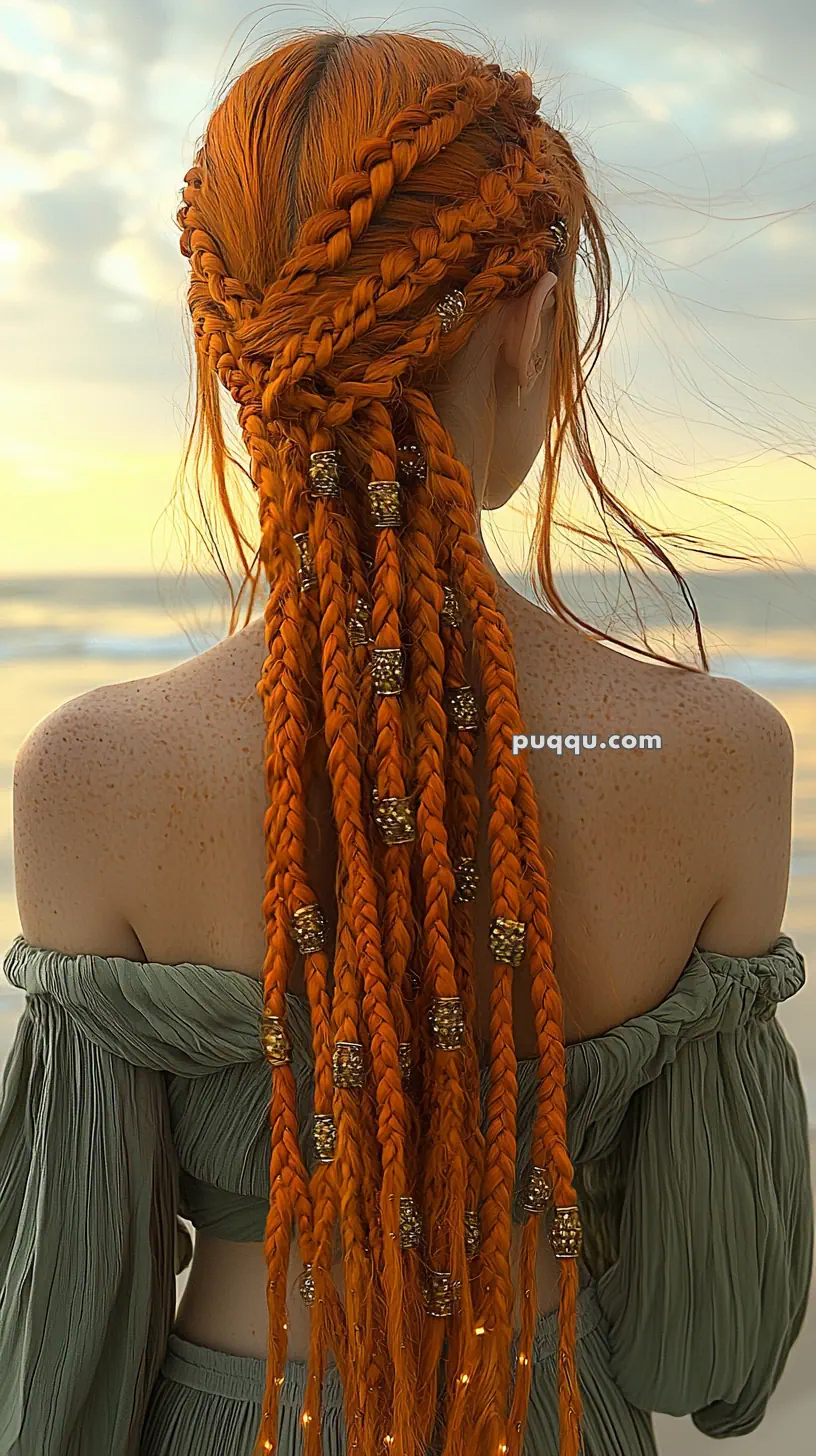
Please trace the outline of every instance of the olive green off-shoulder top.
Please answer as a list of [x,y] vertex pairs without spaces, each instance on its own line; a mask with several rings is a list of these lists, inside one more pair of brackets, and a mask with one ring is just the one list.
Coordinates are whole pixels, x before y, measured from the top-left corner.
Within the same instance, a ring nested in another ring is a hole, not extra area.
[[[4,958],[4,971],[27,998],[3,1077],[0,1121],[0,1456],[136,1456],[145,1404],[163,1358],[174,1317],[179,1215],[224,1239],[262,1240],[269,1193],[268,1110],[271,1074],[258,1038],[263,989],[256,979],[203,964],[169,965],[38,948],[17,936]],[[610,1329],[613,1372],[626,1398],[642,1409],[691,1415],[697,1428],[715,1437],[743,1434],[758,1426],[804,1318],[813,1261],[813,1209],[806,1102],[795,1054],[773,1012],[804,985],[805,963],[789,937],[781,934],[768,954],[740,959],[695,948],[673,990],[656,1009],[567,1049],[568,1134],[584,1228],[584,1256]],[[287,1003],[303,1155],[312,1166],[313,1058],[308,1001],[289,993]],[[529,1156],[538,1064],[535,1058],[518,1062],[517,1176],[520,1180]],[[490,1076],[482,1069],[483,1107]]]

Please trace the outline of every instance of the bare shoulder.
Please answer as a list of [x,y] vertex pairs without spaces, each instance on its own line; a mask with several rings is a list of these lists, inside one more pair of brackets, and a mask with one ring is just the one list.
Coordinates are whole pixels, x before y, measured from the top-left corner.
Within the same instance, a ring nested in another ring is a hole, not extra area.
[[13,830],[15,887],[22,932],[31,943],[70,953],[133,954],[134,942],[123,916],[118,912],[115,886],[123,864],[121,819],[123,812],[121,764],[129,749],[122,733],[121,694],[115,688],[99,687],[66,702],[35,725],[16,754],[13,779]]
[[645,673],[634,673],[662,703],[666,722],[673,725],[676,751],[664,765],[664,794],[670,817],[692,846],[703,840],[712,867],[716,866],[715,897],[696,939],[700,947],[735,956],[759,955],[768,950],[779,933],[784,916],[790,867],[794,745],[791,730],[783,714],[766,698],[733,679],[697,673],[679,673],[648,664]]

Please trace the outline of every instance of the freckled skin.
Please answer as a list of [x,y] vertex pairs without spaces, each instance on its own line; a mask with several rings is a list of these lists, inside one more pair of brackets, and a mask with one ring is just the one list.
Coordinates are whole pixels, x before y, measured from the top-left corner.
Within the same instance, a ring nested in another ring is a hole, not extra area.
[[[779,931],[786,897],[790,844],[792,749],[787,723],[767,701],[737,684],[626,656],[531,605],[502,583],[498,597],[514,639],[522,717],[528,734],[660,734],[660,750],[527,751],[551,881],[555,965],[564,1000],[567,1041],[594,1036],[659,1003],[673,987],[694,945],[745,956],[766,951]],[[49,945],[47,897],[25,891],[38,855],[48,855],[55,904],[88,895],[88,858],[96,851],[111,911],[91,945],[79,932],[75,948],[171,964],[191,960],[259,977],[266,947],[260,908],[264,887],[264,723],[255,687],[265,653],[261,620],[205,653],[154,677],[104,687],[67,706],[66,717],[84,707],[84,752],[74,756],[82,829],[88,840],[75,884],[71,856],[47,840],[37,819],[37,779],[15,808],[15,852],[21,920],[29,940]],[[262,1244],[234,1244],[200,1235],[176,1326],[187,1339],[235,1353],[262,1356],[266,1353],[265,1265]],[[310,793],[310,865],[315,890],[332,924],[335,842],[326,776]],[[486,1039],[492,961],[487,952],[489,868],[483,811],[479,863],[481,891],[474,905],[480,1038]],[[309,1319],[296,1287],[302,1264],[293,1246],[289,1280],[289,1357],[307,1358]],[[514,982],[514,1025],[518,1057],[536,1054],[524,969]],[[537,1271],[539,1310],[558,1305],[558,1265],[542,1236]],[[487,805],[482,738],[476,788]],[[48,756],[36,768],[47,798]],[[302,967],[297,961],[291,989],[303,992]]]

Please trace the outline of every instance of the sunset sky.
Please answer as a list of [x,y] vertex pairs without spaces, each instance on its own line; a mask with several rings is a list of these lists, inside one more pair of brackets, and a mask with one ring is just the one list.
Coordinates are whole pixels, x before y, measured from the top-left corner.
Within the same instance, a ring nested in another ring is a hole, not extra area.
[[[0,509],[0,574],[156,570],[179,557],[166,509],[178,465],[187,397],[187,362],[182,325],[185,269],[173,220],[181,182],[215,94],[228,73],[297,27],[415,29],[486,52],[494,41],[503,64],[532,70],[545,113],[569,134],[595,190],[616,222],[617,288],[634,259],[635,273],[612,331],[596,398],[642,453],[681,483],[644,487],[610,463],[611,485],[654,524],[816,568],[814,192],[816,18],[810,0],[655,0],[611,6],[594,0],[539,5],[470,3],[465,11],[421,5],[374,13],[369,1],[332,10],[314,6],[251,9],[235,0],[78,0],[66,4],[0,0]],[[506,561],[520,555],[525,523],[517,510],[500,513]]]

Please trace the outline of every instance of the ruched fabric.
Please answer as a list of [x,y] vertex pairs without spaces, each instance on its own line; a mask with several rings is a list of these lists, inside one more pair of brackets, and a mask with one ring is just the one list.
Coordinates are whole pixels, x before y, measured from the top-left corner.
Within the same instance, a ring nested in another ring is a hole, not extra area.
[[[265,1362],[261,1359],[233,1356],[201,1347],[171,1334],[165,1359],[150,1400],[142,1435],[141,1456],[250,1456],[259,1423],[264,1390]],[[585,1456],[657,1456],[650,1414],[631,1407],[610,1375],[608,1333],[593,1281],[587,1280],[579,1293],[577,1313],[577,1364],[584,1403],[583,1422]],[[556,1386],[557,1312],[538,1317],[533,1345],[531,1395],[522,1456],[542,1456],[557,1449],[558,1417]],[[278,1451],[286,1456],[303,1456],[303,1431],[300,1416],[306,1385],[306,1361],[291,1361],[287,1362],[279,1398]],[[346,1456],[346,1432],[343,1411],[343,1390],[335,1366],[325,1372],[321,1432],[324,1456]],[[439,1456],[439,1445],[429,1447],[428,1456]]]
[[[174,1275],[183,1264],[178,1215],[226,1239],[262,1239],[268,1199],[269,1073],[258,1038],[263,989],[256,979],[205,965],[149,963],[36,948],[18,935],[4,959],[4,971],[28,996],[3,1078],[0,1118],[0,1456],[131,1456],[139,1451],[149,1399],[157,1398],[174,1315]],[[568,1134],[584,1227],[585,1265],[603,1321],[607,1373],[623,1402],[597,1440],[591,1456],[642,1450],[612,1430],[627,1408],[691,1415],[700,1429],[716,1436],[742,1434],[758,1425],[803,1321],[813,1261],[813,1216],[806,1103],[795,1055],[773,1012],[804,983],[804,962],[788,936],[782,934],[767,955],[740,959],[695,949],[673,990],[656,1009],[567,1049]],[[312,1166],[313,1056],[308,1002],[289,994],[287,1004],[302,1151]],[[518,1176],[529,1156],[539,1062],[518,1062]],[[220,1445],[197,1445],[198,1454],[239,1451],[228,1435]],[[482,1097],[487,1097],[489,1068],[482,1069]]]

